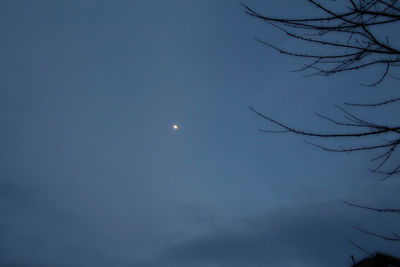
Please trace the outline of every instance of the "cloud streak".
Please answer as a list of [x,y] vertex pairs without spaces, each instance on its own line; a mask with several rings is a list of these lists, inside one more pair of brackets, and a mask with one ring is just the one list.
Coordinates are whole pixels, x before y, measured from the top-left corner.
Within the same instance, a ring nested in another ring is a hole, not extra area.
[[[350,255],[355,254],[359,260],[366,256],[349,244],[348,240],[352,239],[368,245],[368,249],[382,248],[382,241],[375,239],[369,239],[351,228],[354,223],[366,221],[371,215],[345,206],[341,200],[327,202],[311,203],[302,205],[284,206],[269,212],[248,218],[244,218],[233,223],[229,228],[210,232],[192,239],[172,244],[153,259],[146,262],[136,263],[135,267],[144,266],[148,267],[169,266],[265,266],[342,266],[351,265]],[[387,224],[394,224],[393,220],[386,220]]]

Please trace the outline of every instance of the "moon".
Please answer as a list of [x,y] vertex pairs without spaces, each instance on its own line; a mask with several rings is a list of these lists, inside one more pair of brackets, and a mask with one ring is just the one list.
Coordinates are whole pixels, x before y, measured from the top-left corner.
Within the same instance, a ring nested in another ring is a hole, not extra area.
[[183,128],[181,122],[175,121],[171,122],[170,121],[169,128],[170,132],[171,132],[175,134],[176,134],[181,132]]

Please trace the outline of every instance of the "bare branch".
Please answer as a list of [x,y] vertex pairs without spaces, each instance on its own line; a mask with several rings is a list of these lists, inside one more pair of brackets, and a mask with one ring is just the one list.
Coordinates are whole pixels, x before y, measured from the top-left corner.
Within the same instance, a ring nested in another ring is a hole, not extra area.
[[349,243],[360,250],[367,254],[367,255],[371,256],[374,254],[372,254],[366,250],[362,248],[353,242],[354,241],[349,240]]
[[384,72],[379,79],[379,80],[371,84],[363,84],[361,85],[373,87],[379,84],[385,79],[388,74],[390,66],[390,63],[387,63],[386,66],[386,68]]
[[356,204],[346,201],[344,201],[345,204],[350,206],[373,211],[387,213],[396,213],[400,214],[400,209],[386,209],[376,208],[368,206],[360,205]]
[[[400,50],[389,44],[387,35],[385,40],[380,40],[374,32],[374,27],[378,25],[388,24],[392,24],[400,21],[400,7],[397,1],[393,1],[389,3],[384,1],[369,1],[361,0],[357,2],[350,1],[351,5],[346,12],[336,12],[313,0],[306,0],[312,5],[316,7],[323,13],[321,16],[298,18],[279,18],[262,15],[241,2],[247,14],[268,23],[272,26],[283,32],[289,37],[296,40],[322,46],[326,46],[336,48],[339,52],[332,55],[326,53],[318,54],[289,51],[276,46],[267,41],[256,40],[284,54],[298,57],[316,59],[312,64],[306,64],[302,71],[311,69],[316,70],[318,75],[330,75],[345,71],[358,70],[371,66],[381,64],[386,67],[384,72],[377,81],[370,84],[367,86],[375,86],[382,82],[387,76],[392,76],[389,72],[392,64],[400,62]],[[343,38],[337,38],[330,33],[341,34]]]
[[[275,124],[276,125],[281,127],[287,131],[285,132],[291,132],[300,135],[315,137],[329,138],[340,137],[356,137],[373,136],[383,134],[389,132],[396,131],[400,129],[400,127],[389,128],[389,127],[380,128],[379,130],[371,131],[360,132],[350,133],[324,133],[310,132],[296,129],[279,122],[255,110],[253,107],[249,106],[250,109],[259,116]],[[361,120],[360,120],[360,122],[365,122]]]
[[385,236],[368,231],[361,228],[355,225],[353,227],[359,231],[372,236],[389,241],[400,241],[400,238],[394,238],[386,236]]
[[392,103],[399,101],[400,101],[400,97],[391,99],[387,100],[384,100],[386,101],[370,104],[364,104],[348,103],[344,103],[345,105],[354,106],[372,107],[381,106]]
[[380,148],[390,147],[394,145],[392,144],[387,144],[370,146],[358,147],[354,147],[338,149],[330,148],[313,143],[305,140],[305,142],[309,144],[319,148],[326,151],[333,152],[351,152],[367,150],[372,150]]

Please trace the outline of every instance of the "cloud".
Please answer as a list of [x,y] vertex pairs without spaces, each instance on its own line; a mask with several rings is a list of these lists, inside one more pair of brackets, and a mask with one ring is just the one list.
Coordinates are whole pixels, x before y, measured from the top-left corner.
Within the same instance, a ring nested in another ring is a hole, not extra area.
[[[135,264],[134,266],[152,267],[163,266],[261,266],[346,266],[351,264],[350,254],[354,254],[358,260],[366,256],[348,243],[350,239],[366,244],[371,251],[383,249],[390,249],[391,244],[384,244],[379,240],[365,236],[353,229],[352,225],[369,221],[371,214],[344,205],[341,200],[327,202],[311,203],[299,205],[283,206],[272,211],[248,218],[244,218],[233,223],[229,228],[212,231],[191,239],[172,244],[149,261]],[[390,219],[385,222],[394,224]]]

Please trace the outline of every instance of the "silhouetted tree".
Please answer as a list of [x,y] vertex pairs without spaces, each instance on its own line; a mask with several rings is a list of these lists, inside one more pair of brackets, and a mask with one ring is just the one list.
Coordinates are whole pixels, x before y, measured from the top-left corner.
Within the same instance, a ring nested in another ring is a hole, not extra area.
[[[262,14],[242,3],[247,14],[265,22],[286,34],[290,38],[308,45],[303,45],[304,50],[297,51],[287,50],[266,40],[254,39],[282,54],[302,58],[308,61],[299,71],[310,71],[312,75],[328,76],[343,72],[366,69],[372,66],[383,65],[384,69],[376,81],[365,86],[378,86],[384,79],[391,78],[398,80],[400,79],[392,74],[393,70],[400,66],[400,43],[392,43],[393,37],[400,32],[395,30],[400,18],[400,2],[396,0],[351,0],[341,1],[339,4],[342,11],[336,11],[332,8],[312,0],[305,0],[319,10],[319,14],[313,17],[286,18],[274,17]],[[347,141],[351,138],[364,141],[364,146],[352,145],[351,141],[349,147],[333,147],[307,142],[323,150],[333,152],[380,151],[373,160],[378,162],[370,171],[382,175],[382,180],[400,173],[400,159],[397,151],[400,147],[400,124],[395,122],[391,125],[369,121],[368,119],[361,118],[343,107],[335,106],[345,116],[340,120],[317,114],[317,116],[337,126],[338,130],[334,132],[313,131],[293,128],[286,123],[275,120],[271,116],[263,114],[252,107],[249,108],[259,116],[278,128],[274,130],[259,130],[268,133],[287,133],[324,140],[329,139],[343,139]],[[349,108],[358,108],[363,107],[374,109],[391,105],[400,104],[400,97],[381,99],[374,103],[343,103]],[[400,235],[395,233],[387,235],[375,233],[356,226],[353,226],[359,231],[379,238],[391,241],[400,241]],[[400,209],[383,209],[346,202],[347,205],[380,213],[395,213],[400,214]],[[306,50],[311,45],[315,45],[319,49]],[[336,6],[339,2],[333,2]],[[345,3],[344,7],[341,3]]]
[[[283,32],[290,38],[302,43],[313,44],[320,47],[319,52],[295,51],[285,50],[267,41],[256,38],[261,43],[283,54],[311,60],[302,67],[300,71],[311,71],[311,75],[329,76],[337,73],[364,69],[376,65],[383,65],[384,69],[377,81],[366,86],[377,86],[387,77],[399,79],[391,74],[391,70],[400,66],[400,48],[390,42],[396,34],[393,30],[393,26],[400,21],[400,2],[396,0],[348,0],[344,11],[335,11],[313,0],[306,0],[323,14],[308,18],[279,18],[262,15],[258,12],[243,4],[247,14],[263,21]],[[396,153],[400,144],[400,124],[388,125],[384,123],[377,123],[359,117],[343,107],[336,106],[340,112],[344,115],[344,119],[340,120],[317,114],[317,116],[339,127],[337,132],[328,133],[297,129],[263,114],[251,107],[249,108],[258,115],[279,128],[278,131],[262,130],[260,131],[271,133],[292,133],[298,135],[323,139],[358,138],[371,140],[371,137],[375,137],[375,143],[365,141],[365,145],[361,146],[350,145],[346,147],[329,147],[307,142],[324,150],[334,152],[348,152],[372,150],[381,150],[380,154],[372,160],[377,162],[376,166],[370,169],[372,173],[379,173],[385,179],[400,172],[400,159],[389,161]],[[347,106],[375,108],[400,103],[400,97],[380,100],[375,103],[343,103]],[[379,27],[379,31],[375,28]]]

